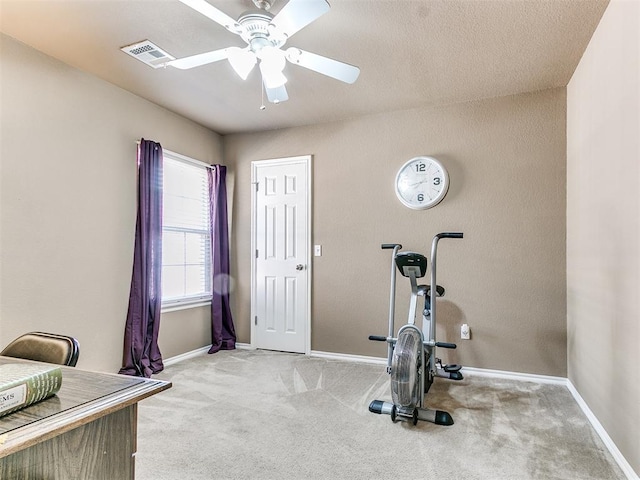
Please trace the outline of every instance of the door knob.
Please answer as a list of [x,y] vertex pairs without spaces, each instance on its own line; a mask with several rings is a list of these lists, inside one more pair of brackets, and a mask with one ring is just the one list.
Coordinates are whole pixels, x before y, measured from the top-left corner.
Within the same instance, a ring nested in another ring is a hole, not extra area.
[[296,265],[296,270],[299,271],[300,271],[304,269],[304,265],[303,264],[300,264]]

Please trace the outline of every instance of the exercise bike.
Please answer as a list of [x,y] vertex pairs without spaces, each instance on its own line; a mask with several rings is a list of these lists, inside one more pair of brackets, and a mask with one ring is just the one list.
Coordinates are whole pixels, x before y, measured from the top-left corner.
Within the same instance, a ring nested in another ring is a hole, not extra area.
[[[382,244],[382,249],[392,249],[390,300],[389,313],[389,336],[370,335],[368,340],[388,342],[387,372],[391,377],[391,389],[392,403],[380,400],[373,400],[369,406],[369,411],[378,414],[389,414],[393,422],[400,420],[409,421],[416,425],[419,420],[427,421],[440,425],[453,425],[453,419],[448,412],[426,408],[424,399],[435,377],[440,377],[455,380],[463,380],[460,365],[444,365],[436,356],[436,347],[452,349],[456,349],[456,344],[436,341],[436,298],[445,295],[445,289],[436,283],[436,261],[438,240],[445,238],[463,238],[463,233],[439,233],[433,239],[431,249],[431,268],[430,285],[418,285],[417,279],[425,276],[429,260],[423,255],[415,252],[400,252],[401,244]],[[394,322],[395,311],[396,267],[402,275],[409,278],[411,286],[411,294],[407,324],[400,328],[396,338]],[[416,326],[415,319],[419,296],[424,297],[424,307],[422,311],[422,330]]]

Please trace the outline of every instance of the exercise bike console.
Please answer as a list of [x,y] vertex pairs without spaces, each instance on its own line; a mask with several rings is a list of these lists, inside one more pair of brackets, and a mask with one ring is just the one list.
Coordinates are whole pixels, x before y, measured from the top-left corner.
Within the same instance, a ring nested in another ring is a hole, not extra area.
[[413,272],[416,278],[424,277],[427,271],[427,258],[422,254],[414,252],[400,252],[396,254],[395,259],[396,266],[403,276],[410,277],[412,272]]

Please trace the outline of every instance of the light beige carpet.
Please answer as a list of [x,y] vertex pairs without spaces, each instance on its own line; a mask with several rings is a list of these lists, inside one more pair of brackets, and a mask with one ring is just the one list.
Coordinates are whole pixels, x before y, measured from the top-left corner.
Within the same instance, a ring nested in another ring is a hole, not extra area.
[[434,479],[445,480],[474,479],[533,479],[584,480],[625,479],[622,473],[565,386],[468,376],[461,383],[437,379],[427,397],[427,406],[450,411],[456,424],[449,427],[420,422],[415,426],[402,422],[393,424],[389,416],[368,413],[368,405],[373,399],[390,400],[389,379],[384,366],[323,359],[299,355],[264,351],[239,350],[201,356],[170,366],[155,378],[173,381],[173,388],[139,403],[138,450],[136,457],[136,480],[286,479]]

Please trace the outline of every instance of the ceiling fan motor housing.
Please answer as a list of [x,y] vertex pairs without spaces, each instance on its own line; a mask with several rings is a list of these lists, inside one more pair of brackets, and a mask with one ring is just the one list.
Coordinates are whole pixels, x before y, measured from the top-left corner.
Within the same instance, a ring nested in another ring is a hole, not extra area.
[[244,41],[248,43],[252,51],[257,54],[264,47],[269,46],[280,48],[286,41],[286,36],[282,34],[278,34],[277,30],[271,22],[273,18],[272,14],[262,11],[250,11],[241,15],[237,22],[242,26],[242,33],[240,34]]

